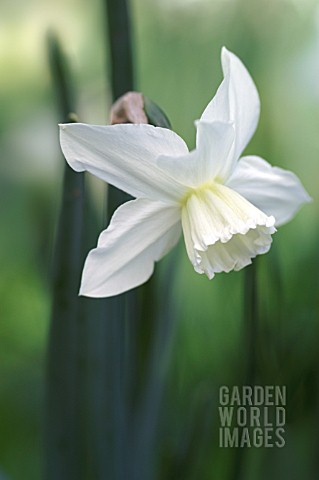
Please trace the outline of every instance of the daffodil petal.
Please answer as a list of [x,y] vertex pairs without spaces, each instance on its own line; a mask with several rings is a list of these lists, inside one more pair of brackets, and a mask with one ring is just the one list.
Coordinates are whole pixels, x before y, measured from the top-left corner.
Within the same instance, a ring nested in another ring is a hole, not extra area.
[[[227,160],[227,164],[223,168],[223,176],[225,180],[231,172],[240,155],[250,140],[256,129],[258,123],[260,110],[260,102],[258,93],[255,85],[251,77],[246,68],[236,55],[223,48],[222,51],[222,66],[224,75],[224,79],[219,87],[215,96],[208,105],[204,111],[198,123],[199,125],[202,121],[209,122],[232,122],[235,130],[235,139],[232,153]],[[197,145],[201,143],[201,132],[198,128],[197,135]]]
[[105,126],[96,126],[79,124],[61,124],[60,129],[60,141],[62,150],[67,161],[72,168],[77,171],[87,171],[135,197],[145,197],[157,200],[173,203],[183,195],[184,189],[182,185],[177,182],[157,166],[156,159],[161,155],[179,156],[187,153],[188,149],[184,141],[171,130],[142,124],[138,125],[132,124]]
[[158,166],[165,172],[186,186],[194,188],[212,180],[217,176],[222,175],[224,167],[227,163],[227,159],[232,147],[234,136],[234,130],[232,125],[227,123],[215,122],[209,123],[201,121],[198,127],[200,131],[200,143],[194,151],[180,157],[164,156],[160,156],[157,161]]
[[200,121],[198,125],[197,131],[199,134],[197,148],[201,157],[201,163],[198,168],[199,172],[199,176],[202,183],[218,178],[220,180],[228,177],[229,159],[232,153],[234,142],[234,129],[233,124],[229,123],[213,122]]
[[277,226],[284,224],[291,220],[292,218],[303,204],[311,201],[311,198],[306,191],[297,176],[290,171],[276,167],[272,167],[269,163],[257,156],[248,156],[240,159],[233,174],[227,182],[227,186],[235,190],[257,207],[267,214],[275,217]]
[[100,234],[97,247],[89,253],[84,266],[80,291],[81,295],[92,297],[107,297],[117,295],[142,284],[148,280],[153,273],[154,262],[160,260],[177,242],[181,233],[180,214],[179,209],[160,202],[156,202],[145,199],[137,199],[124,204],[117,209],[112,218],[109,227]]

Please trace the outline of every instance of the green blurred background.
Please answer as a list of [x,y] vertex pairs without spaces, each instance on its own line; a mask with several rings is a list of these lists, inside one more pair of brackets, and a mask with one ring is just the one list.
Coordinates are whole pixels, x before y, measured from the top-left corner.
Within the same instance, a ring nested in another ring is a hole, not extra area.
[[[294,220],[275,235],[273,251],[259,261],[259,282],[262,310],[256,338],[257,383],[288,386],[286,448],[252,450],[244,455],[246,479],[319,479],[319,394],[318,255],[319,99],[319,8],[315,0],[133,0],[132,9],[135,62],[138,89],[159,104],[167,114],[177,132],[193,147],[195,138],[194,121],[212,97],[221,80],[220,51],[224,44],[244,61],[257,84],[262,104],[260,125],[246,152],[259,154],[275,165],[293,170],[301,179],[314,201],[303,209]],[[58,118],[48,67],[45,37],[48,28],[57,32],[70,61],[79,104],[78,114],[81,121],[106,124],[109,96],[105,73],[107,61],[101,2],[31,0],[27,2],[3,0],[0,22],[0,139],[1,143],[0,188],[1,231],[0,246],[0,478],[38,480],[41,474],[45,347],[50,308],[50,262],[60,195],[63,160],[59,150],[57,126]],[[243,273],[220,274],[212,282],[194,273],[181,244],[174,296],[179,312],[169,364],[168,384],[161,424],[161,444],[159,448],[159,478],[172,480],[181,478],[219,480],[230,479],[235,451],[218,449],[218,387],[225,384],[237,385],[241,378],[246,351],[242,310]]]

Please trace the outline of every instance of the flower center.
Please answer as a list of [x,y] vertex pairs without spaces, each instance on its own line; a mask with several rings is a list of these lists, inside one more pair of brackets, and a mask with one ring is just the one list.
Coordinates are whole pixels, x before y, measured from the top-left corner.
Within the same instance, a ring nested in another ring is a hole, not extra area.
[[210,190],[212,192],[218,191],[218,186],[219,184],[215,181],[209,181],[211,182],[204,183],[199,186],[195,188],[190,188],[183,197],[180,202],[182,207],[186,207],[187,203],[191,196],[195,195],[200,196],[204,194],[206,190]]

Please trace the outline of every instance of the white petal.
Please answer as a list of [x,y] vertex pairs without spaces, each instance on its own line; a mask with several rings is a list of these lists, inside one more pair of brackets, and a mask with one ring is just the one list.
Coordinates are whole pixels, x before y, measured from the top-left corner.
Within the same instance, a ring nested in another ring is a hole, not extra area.
[[91,297],[107,297],[119,294],[140,285],[149,279],[153,272],[155,262],[164,256],[177,242],[181,234],[180,211],[177,207],[172,207],[165,204],[144,199],[139,199],[128,202],[117,209],[112,218],[109,227],[100,235],[97,247],[90,252],[86,260],[82,276],[80,294]]
[[277,167],[273,167],[267,162],[259,157],[253,156],[248,156],[240,159],[232,175],[226,185],[235,190],[268,215],[274,215],[277,227],[291,220],[294,215],[303,204],[311,201],[310,197],[295,174],[291,172]]
[[[253,257],[268,250],[271,242],[271,236],[275,231],[274,225],[275,219],[266,215],[234,191],[223,185],[216,183],[202,189],[194,190],[185,200],[182,210],[182,224],[187,252],[190,259],[196,271],[200,273],[206,273],[211,279],[215,272],[238,269],[248,264]],[[211,252],[215,252],[217,256],[212,256]]]
[[175,133],[167,129],[142,124],[138,125],[132,124],[105,126],[95,126],[83,124],[62,124],[60,131],[60,143],[66,159],[72,168],[77,171],[86,170],[107,182],[127,192],[135,197],[147,197],[152,199],[173,202],[183,194],[184,188],[171,177],[157,167],[156,159],[161,155],[179,156],[187,153],[188,149],[184,141]]
[[[211,122],[217,121],[222,122],[233,122],[235,131],[235,140],[232,152],[227,161],[227,166],[224,167],[224,173],[230,173],[235,163],[255,132],[258,122],[260,110],[260,102],[258,93],[255,85],[249,73],[239,58],[225,48],[222,48],[222,63],[224,79],[217,91],[216,95],[207,106],[202,115],[200,121]],[[199,129],[197,136],[197,143],[201,142],[201,133]]]
[[223,177],[224,168],[234,140],[234,130],[231,124],[216,122],[211,123],[201,122],[198,127],[201,134],[199,143],[196,150],[180,157],[162,156],[158,158],[157,162],[159,167],[181,183],[190,187],[196,187],[215,179],[216,176]]

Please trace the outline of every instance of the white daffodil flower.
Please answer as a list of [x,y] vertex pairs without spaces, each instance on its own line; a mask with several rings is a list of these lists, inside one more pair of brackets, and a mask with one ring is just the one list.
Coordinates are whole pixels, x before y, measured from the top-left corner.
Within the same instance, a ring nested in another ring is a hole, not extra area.
[[257,156],[240,156],[255,131],[258,122],[260,107],[259,97],[254,83],[245,67],[235,55],[223,47],[222,52],[223,81],[197,123],[196,149],[190,152],[182,139],[173,131],[144,124],[125,124],[109,126],[96,126],[81,124],[62,124],[60,132],[61,146],[67,162],[76,171],[87,171],[137,198],[120,206],[113,215],[109,227],[100,234],[97,247],[90,252],[84,266],[80,294],[92,297],[107,297],[122,293],[147,281],[152,274],[155,262],[161,259],[177,242],[183,231],[188,256],[197,273],[204,273],[211,279],[216,273],[243,269],[256,255],[266,253],[270,248],[275,227],[289,221],[304,202],[309,202],[310,198],[297,177],[291,172],[273,166]]

